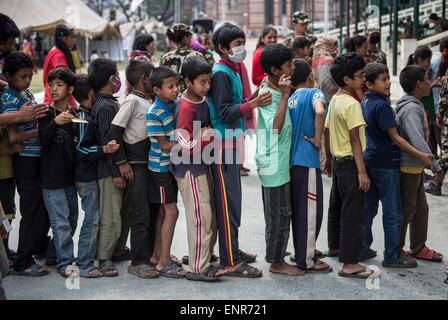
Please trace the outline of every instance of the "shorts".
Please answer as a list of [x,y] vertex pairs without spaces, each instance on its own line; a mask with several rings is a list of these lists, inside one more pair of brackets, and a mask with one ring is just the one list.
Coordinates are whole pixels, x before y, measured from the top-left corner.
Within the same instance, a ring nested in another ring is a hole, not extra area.
[[5,213],[7,219],[11,220],[14,219],[16,211],[15,200],[14,202],[15,192],[15,182],[14,178],[10,178],[6,179],[0,179],[0,201],[3,209]]
[[171,173],[167,172],[156,172],[150,171],[149,178],[149,184],[150,188],[149,193],[149,199],[150,203],[157,204],[164,204],[177,203],[177,198],[178,190],[177,183],[175,179]]

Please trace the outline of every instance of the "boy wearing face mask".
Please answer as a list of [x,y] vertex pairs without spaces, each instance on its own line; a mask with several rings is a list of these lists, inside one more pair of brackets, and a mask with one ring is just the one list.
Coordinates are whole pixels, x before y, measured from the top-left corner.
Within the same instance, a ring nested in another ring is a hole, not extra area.
[[[111,154],[109,154],[98,161],[98,183],[100,191],[100,215],[98,241],[97,259],[100,260],[100,271],[107,277],[113,277],[118,275],[118,272],[111,260],[113,252],[120,237],[122,226],[121,210],[122,204],[122,196],[123,190],[126,186],[126,181],[121,175],[120,171]],[[89,81],[96,95],[96,100],[92,108],[92,122],[94,126],[96,139],[99,145],[106,145],[109,141],[108,136],[108,132],[113,120],[119,109],[119,105],[117,99],[112,95],[120,91],[121,83],[116,63],[112,60],[104,58],[98,58],[89,65],[88,72]]]
[[385,65],[387,65],[387,57],[385,53],[379,49],[378,44],[379,44],[381,40],[381,36],[380,29],[375,27],[373,28],[369,28],[367,38],[368,36],[368,49],[366,58],[367,62],[367,63],[376,62],[381,63]]
[[[238,230],[240,223],[242,202],[240,169],[242,148],[244,141],[244,132],[246,128],[246,117],[251,116],[254,108],[271,104],[271,95],[269,91],[254,98],[249,98],[247,103],[243,101],[243,86],[241,80],[242,63],[246,56],[245,42],[245,34],[240,28],[226,22],[213,35],[214,48],[222,59],[214,65],[212,72],[212,87],[208,97],[211,123],[217,133],[219,142],[215,148],[215,159],[218,163],[212,164],[212,175],[215,192],[217,221],[219,238],[220,256],[220,262],[226,271],[225,276],[246,277],[258,277],[262,275],[261,271],[243,262],[247,255],[239,251]],[[255,257],[251,257],[253,262]]]

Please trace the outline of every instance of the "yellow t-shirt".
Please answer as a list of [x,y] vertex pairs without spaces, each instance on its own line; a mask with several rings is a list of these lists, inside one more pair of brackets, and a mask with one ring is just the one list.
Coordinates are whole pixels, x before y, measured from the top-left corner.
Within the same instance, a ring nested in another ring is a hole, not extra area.
[[349,95],[345,94],[338,94],[333,96],[328,109],[325,126],[330,132],[330,147],[332,155],[337,158],[351,156],[353,156],[353,152],[350,140],[350,130],[359,127],[360,140],[363,152],[366,146],[365,128],[366,124],[364,120],[360,103],[356,99]]

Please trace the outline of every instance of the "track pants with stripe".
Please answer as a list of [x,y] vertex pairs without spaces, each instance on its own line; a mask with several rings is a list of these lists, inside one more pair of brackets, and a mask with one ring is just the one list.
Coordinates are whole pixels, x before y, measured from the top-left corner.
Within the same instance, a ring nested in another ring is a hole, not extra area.
[[[219,240],[219,252],[221,266],[232,266],[239,263],[239,258],[238,251],[239,247],[238,238],[238,231],[241,221],[242,195],[240,170],[240,166],[239,162],[235,160],[230,164],[215,164],[211,166],[215,199],[215,210],[216,214]],[[235,150],[225,150],[224,148],[222,159],[225,159],[225,152],[235,152]]]
[[189,261],[188,272],[201,273],[210,265],[210,258],[213,253],[213,249],[216,243],[217,234],[216,229],[216,218],[213,209],[213,199],[211,178],[209,173],[194,177],[189,170],[183,178],[176,177],[178,187],[184,203],[187,225],[188,251]]
[[293,241],[295,252],[296,263],[299,268],[306,269],[313,267],[316,261],[315,257],[316,241],[320,231],[323,217],[323,189],[321,173],[320,169],[310,168],[299,166],[293,166],[291,170],[291,187],[292,209],[292,223]]

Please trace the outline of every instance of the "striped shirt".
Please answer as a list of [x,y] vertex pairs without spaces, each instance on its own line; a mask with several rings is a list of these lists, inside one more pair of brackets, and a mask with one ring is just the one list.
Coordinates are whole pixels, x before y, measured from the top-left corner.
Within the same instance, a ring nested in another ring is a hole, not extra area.
[[[99,145],[106,145],[109,140],[108,136],[108,132],[112,122],[119,109],[119,105],[116,98],[111,95],[97,93],[97,98],[92,110],[92,121],[94,125],[96,138]],[[99,160],[98,165],[98,179],[101,179],[109,177],[120,177],[121,175],[118,167],[113,159],[111,154],[108,154]]]
[[[18,92],[8,87],[4,91],[1,97],[2,103],[2,112],[5,113],[10,112],[14,112],[18,111],[23,104],[30,101],[34,104],[37,104],[32,93],[28,89],[21,92]],[[38,138],[34,138],[34,139],[23,141],[24,150],[20,152],[20,156],[33,157],[40,157],[41,150],[41,146],[40,142]],[[17,130],[20,132],[29,132],[37,130],[37,121],[36,120],[32,121],[24,122],[17,124]]]
[[170,160],[170,154],[162,151],[161,147],[156,138],[158,136],[165,136],[169,141],[169,137],[174,133],[175,127],[174,115],[176,107],[176,101],[169,105],[161,101],[157,97],[147,114],[147,132],[151,142],[151,146],[149,154],[148,168],[152,171],[157,172],[168,172],[171,161]]

